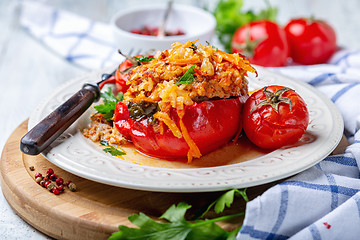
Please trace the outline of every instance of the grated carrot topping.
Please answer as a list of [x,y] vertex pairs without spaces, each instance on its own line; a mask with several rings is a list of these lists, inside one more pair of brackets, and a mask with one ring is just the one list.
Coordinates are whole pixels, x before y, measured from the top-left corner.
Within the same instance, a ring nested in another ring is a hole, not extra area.
[[180,128],[182,132],[184,138],[190,149],[189,150],[187,155],[188,159],[188,163],[191,163],[193,158],[193,157],[200,158],[202,155],[199,149],[193,140],[190,136],[184,123],[183,122],[182,118],[180,118]]
[[[147,62],[143,62],[123,76],[118,70],[115,77],[118,81],[125,78],[129,88],[124,94],[124,103],[145,101],[158,104],[159,110],[152,116],[160,122],[154,130],[160,134],[164,134],[165,126],[169,128],[175,137],[184,139],[190,148],[187,154],[189,164],[194,157],[198,159],[202,155],[198,147],[191,137],[183,121],[186,106],[190,106],[195,102],[204,99],[224,99],[232,97],[248,97],[248,82],[246,78],[248,72],[256,73],[256,71],[250,64],[246,58],[238,54],[229,54],[217,49],[210,45],[199,44],[195,46],[196,41],[192,42],[188,41],[184,43],[176,42],[171,45],[171,49],[156,52],[152,60]],[[172,109],[176,110],[180,119],[179,124],[176,123],[171,119],[169,114]],[[184,82],[179,81],[188,71],[194,65],[194,73]]]
[[195,56],[189,58],[183,59],[175,59],[171,58],[169,59],[169,63],[175,65],[180,65],[180,66],[192,64],[197,64],[201,63],[201,58],[200,60],[199,56],[195,55]]
[[159,111],[152,116],[160,121],[164,122],[174,135],[175,137],[180,138],[182,137],[182,133],[181,132],[175,123],[169,116],[167,113]]

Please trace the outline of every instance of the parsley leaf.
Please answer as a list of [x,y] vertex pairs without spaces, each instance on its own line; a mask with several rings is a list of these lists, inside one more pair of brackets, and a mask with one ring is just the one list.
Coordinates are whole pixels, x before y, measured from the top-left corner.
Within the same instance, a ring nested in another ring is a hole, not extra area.
[[220,213],[224,211],[225,207],[230,207],[234,200],[234,195],[239,195],[243,197],[244,201],[248,202],[249,201],[246,193],[246,189],[241,190],[237,189],[233,189],[226,192],[213,202],[206,207],[208,208],[203,208],[198,211],[193,218],[194,219],[198,219],[204,217],[204,216],[214,205],[214,209],[216,213]]
[[109,144],[109,143],[103,140],[102,141],[101,139],[100,144],[104,146],[108,146],[108,148],[104,148],[103,150],[104,152],[109,153],[113,156],[117,156],[126,155],[126,154],[123,150],[110,145]]
[[235,189],[234,189],[227,192],[218,198],[215,204],[214,209],[216,213],[218,213],[222,212],[225,208],[225,206],[228,207],[230,207],[233,202],[235,193]]
[[225,239],[232,234],[219,227],[215,222],[239,216],[244,214],[235,214],[223,217],[221,217],[209,220],[198,220],[194,222],[190,222],[186,221],[184,216],[186,212],[191,206],[182,202],[177,205],[173,205],[166,211],[162,217],[169,221],[167,222],[158,222],[153,220],[144,214],[143,213],[131,215],[128,220],[140,228],[130,228],[120,224],[119,228],[120,232],[113,233],[109,240],[115,240],[130,239],[145,239],[152,240],[163,239],[182,240],[186,239],[191,240],[202,239],[206,239],[210,240],[214,239]]
[[239,189],[235,189],[236,193],[237,193],[242,196],[245,202],[249,202],[248,196],[247,196],[246,192],[247,188],[240,190]]
[[121,92],[119,92],[117,96],[114,96],[111,88],[109,86],[108,90],[103,93],[101,93],[101,97],[104,99],[104,103],[102,104],[100,104],[94,107],[97,111],[99,113],[103,114],[105,119],[109,121],[110,120],[111,120],[114,114],[115,107],[117,102],[123,100],[123,93]]
[[185,221],[185,219],[184,217],[186,212],[191,206],[186,203],[182,202],[181,202],[176,206],[177,205],[172,205],[160,218],[166,219],[167,220],[171,222],[175,222],[179,221],[180,222]]
[[195,72],[194,70],[196,66],[195,64],[191,66],[185,73],[175,84],[176,85],[184,84],[185,83],[189,84],[193,82],[194,76],[194,72]]
[[139,62],[146,62],[150,61],[154,59],[154,57],[150,57],[150,58],[146,56],[141,56],[140,58],[136,57],[133,57]]
[[197,47],[192,41],[191,45],[193,45],[189,48],[193,48],[191,49],[195,50],[197,49]]
[[[179,204],[171,206],[160,218],[166,220],[166,222],[158,222],[152,219],[143,213],[135,214],[129,217],[128,220],[139,228],[132,228],[122,225],[119,226],[119,231],[112,234],[109,240],[141,239],[154,240],[160,239],[163,240],[169,239],[180,240],[188,239],[186,240],[207,240],[224,239],[235,240],[237,234],[240,229],[240,227],[231,232],[226,231],[214,222],[222,221],[244,215],[244,212],[211,219],[188,221],[185,218],[186,211],[192,207],[185,202],[180,202]],[[224,202],[224,207],[234,200],[234,194],[239,192],[240,190],[234,189],[227,192],[210,205],[212,206],[217,202]],[[246,195],[245,191],[242,192]]]

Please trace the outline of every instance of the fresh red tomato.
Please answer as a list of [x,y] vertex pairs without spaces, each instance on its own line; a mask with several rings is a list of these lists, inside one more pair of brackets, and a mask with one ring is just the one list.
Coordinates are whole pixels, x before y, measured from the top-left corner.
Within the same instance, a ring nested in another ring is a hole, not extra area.
[[260,147],[266,149],[276,149],[286,145],[293,144],[299,140],[306,130],[309,120],[309,115],[306,104],[302,98],[293,90],[282,86],[272,85],[257,91],[250,96],[246,102],[243,109],[244,123],[244,131],[251,142]]
[[261,20],[252,22],[237,29],[233,36],[232,43],[232,51],[238,53],[245,55],[249,59],[250,63],[267,67],[272,67],[285,66],[289,56],[289,48],[285,32],[280,26],[273,22],[266,20]]
[[337,49],[336,40],[336,34],[334,30],[330,25],[323,21],[311,20],[301,18],[303,19],[296,19],[292,20],[286,25],[284,29],[287,35],[290,46],[290,54],[293,60],[298,63],[307,65],[312,64],[318,64],[327,62],[336,50]]
[[[199,149],[202,155],[206,154],[215,150],[228,142],[238,133],[242,130],[242,120],[241,111],[243,105],[239,98],[234,98],[230,99],[226,99],[210,101],[204,101],[200,103],[196,103],[190,106],[185,106],[185,113],[182,120],[191,138]],[[156,157],[169,159],[182,158],[186,158],[189,150],[189,147],[184,138],[175,137],[171,130],[164,124],[164,130],[163,135],[155,131],[152,125],[149,124],[147,117],[137,121],[130,118],[128,107],[124,102],[118,102],[115,109],[115,113],[114,122],[116,127],[125,138],[132,141],[135,147],[140,151],[148,155]],[[169,116],[176,124],[180,130],[180,119],[175,109],[171,109]]]

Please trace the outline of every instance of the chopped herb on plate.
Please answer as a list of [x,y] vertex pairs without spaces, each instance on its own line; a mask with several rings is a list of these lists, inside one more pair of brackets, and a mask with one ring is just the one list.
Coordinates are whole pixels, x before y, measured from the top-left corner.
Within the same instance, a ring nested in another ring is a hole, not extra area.
[[103,98],[104,102],[103,104],[98,104],[100,105],[95,106],[95,108],[99,114],[100,113],[103,114],[105,119],[109,121],[110,120],[111,120],[114,114],[115,107],[117,102],[123,100],[123,93],[121,92],[119,92],[117,96],[114,96],[114,95],[111,88],[109,86],[108,90],[103,93],[101,93],[101,97]]
[[154,57],[150,57],[150,58],[147,56],[140,56],[142,57],[137,58],[139,57],[133,57],[139,62],[148,62],[154,59]]
[[108,147],[103,149],[104,152],[109,153],[113,156],[119,156],[126,155],[125,151],[119,148],[115,147],[111,145],[106,141],[102,140],[101,142],[100,140],[100,144],[104,146],[106,146]]

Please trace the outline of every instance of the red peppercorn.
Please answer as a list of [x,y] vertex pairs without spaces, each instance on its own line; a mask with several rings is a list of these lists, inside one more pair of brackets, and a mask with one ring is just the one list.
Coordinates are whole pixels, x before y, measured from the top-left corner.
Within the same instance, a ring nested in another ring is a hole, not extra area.
[[72,184],[72,181],[70,180],[68,181],[64,184],[68,187],[71,182]]
[[35,174],[35,179],[39,177],[43,178],[42,177],[42,174],[38,172],[38,173]]
[[54,173],[53,169],[51,168],[50,167],[47,171],[47,175],[50,175]]
[[64,181],[62,181],[64,180],[60,177],[56,179],[56,184],[58,185],[62,185]]
[[48,181],[45,181],[44,186],[46,189],[47,187],[47,186],[52,182]]
[[50,177],[51,180],[54,180],[58,177],[54,174],[51,174]]
[[62,192],[64,191],[64,188],[62,184],[58,186],[58,190]]
[[58,188],[57,187],[53,187],[52,190],[52,192],[56,195],[58,195],[60,192]]

